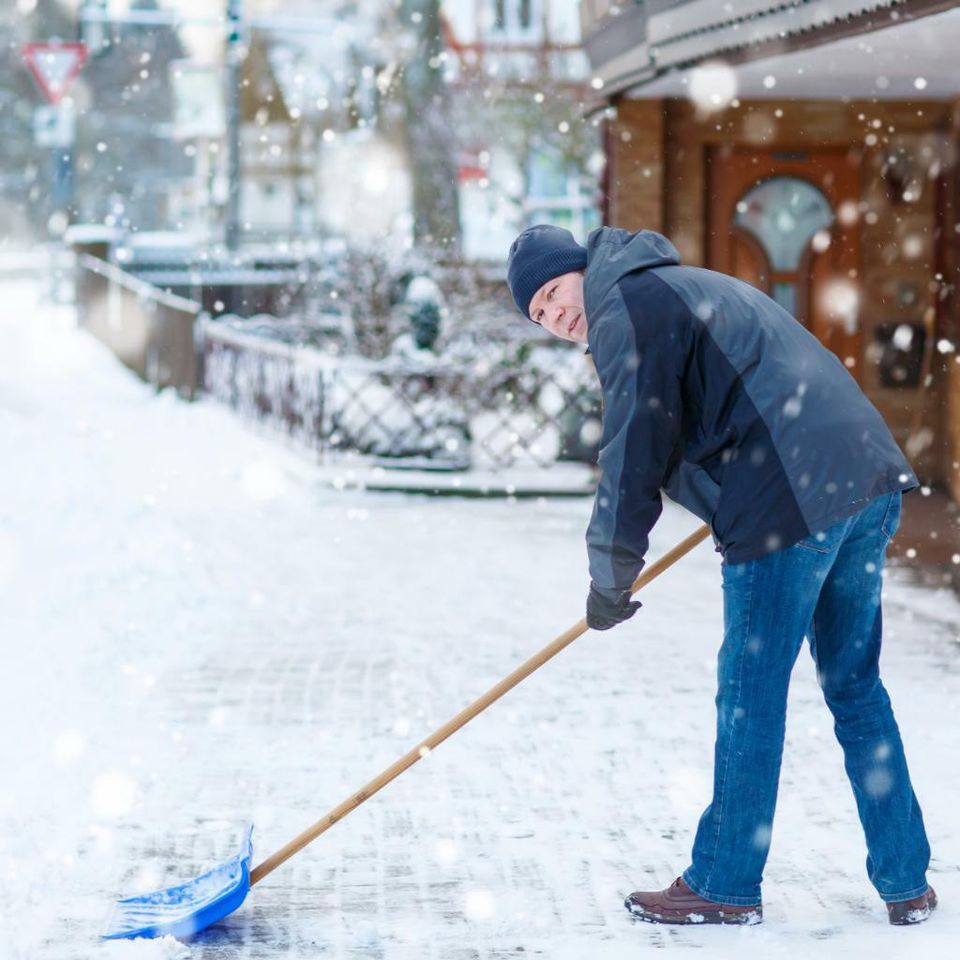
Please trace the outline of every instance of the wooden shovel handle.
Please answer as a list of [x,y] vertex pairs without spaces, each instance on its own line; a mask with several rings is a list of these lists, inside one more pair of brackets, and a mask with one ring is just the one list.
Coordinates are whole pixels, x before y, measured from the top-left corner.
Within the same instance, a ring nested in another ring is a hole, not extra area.
[[[455,716],[357,792],[337,806],[322,818],[256,867],[250,874],[250,885],[255,884],[414,764],[580,636],[588,629],[584,618],[575,624]],[[631,593],[635,593],[709,536],[709,527],[704,525],[644,570],[631,587]]]

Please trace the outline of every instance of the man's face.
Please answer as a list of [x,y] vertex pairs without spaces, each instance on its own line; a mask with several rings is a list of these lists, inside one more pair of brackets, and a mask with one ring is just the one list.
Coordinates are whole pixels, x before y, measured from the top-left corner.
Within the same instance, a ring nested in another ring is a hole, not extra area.
[[587,321],[584,307],[583,290],[583,274],[579,272],[570,272],[548,281],[537,291],[530,303],[530,318],[541,325],[552,334],[563,339],[581,343],[587,343]]

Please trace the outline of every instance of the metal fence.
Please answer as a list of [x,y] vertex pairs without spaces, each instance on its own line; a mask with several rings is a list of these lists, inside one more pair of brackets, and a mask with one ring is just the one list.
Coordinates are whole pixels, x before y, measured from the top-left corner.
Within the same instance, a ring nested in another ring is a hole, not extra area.
[[166,293],[94,256],[80,252],[76,259],[76,300],[79,322],[107,345],[128,366],[157,388],[172,386],[189,398],[202,390],[251,419],[282,430],[325,454],[351,451],[386,465],[448,470],[521,466],[548,467],[559,461],[594,462],[600,437],[600,403],[595,373],[580,348],[558,342],[502,341],[483,333],[449,338],[439,356],[424,350],[401,351],[377,360],[311,345],[294,345],[244,330],[244,321],[211,320],[195,302]]
[[268,341],[215,321],[202,324],[203,389],[245,416],[280,428],[325,453],[353,450],[385,463],[430,469],[501,468],[516,465],[547,467],[561,460],[594,461],[600,434],[600,408],[596,378],[588,359],[576,347],[501,343],[473,344],[432,359],[397,356],[379,360],[329,355],[318,349]]

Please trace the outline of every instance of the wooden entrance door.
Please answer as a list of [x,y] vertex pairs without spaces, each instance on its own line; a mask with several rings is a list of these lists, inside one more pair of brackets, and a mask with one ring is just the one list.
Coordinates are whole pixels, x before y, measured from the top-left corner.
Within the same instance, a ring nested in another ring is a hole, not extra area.
[[853,375],[859,379],[862,363],[857,270],[858,253],[859,156],[848,151],[782,151],[720,146],[709,153],[708,266],[748,281],[773,297],[841,358]]

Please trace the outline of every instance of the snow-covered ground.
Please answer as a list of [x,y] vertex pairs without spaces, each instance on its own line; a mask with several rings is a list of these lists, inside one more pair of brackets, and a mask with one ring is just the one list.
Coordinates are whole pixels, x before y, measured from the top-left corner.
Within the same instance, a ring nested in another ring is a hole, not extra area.
[[[865,875],[863,842],[830,723],[806,655],[796,668],[778,815],[764,889],[765,923],[751,928],[667,928],[634,923],[621,905],[626,892],[668,884],[686,865],[693,829],[708,796],[712,748],[714,660],[720,633],[719,564],[705,544],[648,588],[641,614],[610,634],[588,634],[428,757],[253,889],[242,909],[186,946],[169,940],[103,943],[96,938],[112,897],[169,884],[231,854],[231,837],[252,818],[257,862],[325,813],[581,615],[586,576],[582,538],[590,501],[465,501],[331,489],[309,455],[252,432],[224,408],[153,394],[73,324],[69,312],[43,307],[32,285],[5,283],[0,321],[0,903],[0,956],[6,960],[61,958],[376,958],[413,960],[634,958],[653,948],[714,958],[949,958],[960,943],[960,841],[955,806],[960,796],[960,610],[953,596],[912,585],[908,569],[890,572],[885,668],[932,841],[941,911],[920,928],[892,929]],[[689,515],[669,506],[652,539],[655,556],[698,525]]]

